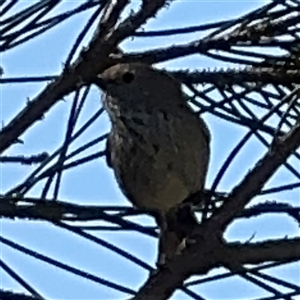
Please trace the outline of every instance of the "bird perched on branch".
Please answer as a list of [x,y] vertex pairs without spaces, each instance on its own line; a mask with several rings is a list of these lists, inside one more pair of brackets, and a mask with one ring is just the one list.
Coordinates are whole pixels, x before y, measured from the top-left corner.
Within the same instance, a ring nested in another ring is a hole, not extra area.
[[96,84],[105,90],[104,105],[110,118],[112,126],[107,143],[107,163],[114,171],[117,182],[125,195],[136,207],[153,213],[161,230],[161,250],[168,260],[174,255],[183,237],[174,226],[176,215],[169,213],[180,205],[187,198],[203,189],[206,177],[210,152],[209,147],[210,135],[205,123],[190,108],[184,98],[180,83],[165,72],[155,69],[148,65],[140,63],[125,63],[115,65],[104,71],[96,80]]

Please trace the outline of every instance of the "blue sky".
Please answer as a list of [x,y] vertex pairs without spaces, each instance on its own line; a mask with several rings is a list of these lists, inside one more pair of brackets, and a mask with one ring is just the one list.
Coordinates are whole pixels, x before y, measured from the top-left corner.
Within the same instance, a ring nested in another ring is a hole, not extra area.
[[[1,220],[1,235],[41,253],[104,278],[136,290],[147,277],[147,272],[102,247],[48,223],[17,220]],[[90,15],[87,11],[27,43],[1,54],[1,64],[7,77],[47,75],[60,73],[71,46]],[[6,246],[1,246],[2,259],[38,290],[45,298],[53,299],[127,299],[128,295],[89,281],[42,263],[10,249]],[[112,173],[106,166],[104,160],[99,159],[64,173],[59,199],[79,204],[129,205],[117,187]],[[239,16],[262,5],[264,1],[178,1],[159,13],[156,19],[152,19],[144,28],[154,30],[201,24]],[[16,155],[32,155],[46,151],[50,153],[62,144],[72,97],[69,96],[52,108],[43,121],[37,123],[22,136],[25,145],[15,145],[5,154]],[[251,220],[235,222],[227,231],[228,240],[247,240],[254,235],[253,241],[297,235],[298,229],[296,222],[285,217],[269,215]],[[216,173],[228,154],[247,131],[243,128],[233,126],[229,123],[212,116],[204,115],[212,134],[212,157],[207,185],[209,187]],[[195,289],[203,297],[209,299],[250,299],[256,296],[268,296],[265,292],[242,279],[234,277],[227,281],[207,284]],[[6,124],[25,106],[28,98],[32,99],[45,87],[46,83],[32,84],[8,84],[1,86],[1,120]],[[133,254],[152,265],[156,258],[156,241],[137,233],[95,232],[93,234]],[[265,147],[254,137],[238,157],[220,185],[220,190],[228,191],[240,181],[246,173],[265,152]],[[124,50],[135,51],[178,43],[184,43],[199,37],[202,33],[169,37],[127,40],[123,44]],[[4,193],[17,184],[21,182],[34,170],[36,166],[22,166],[5,164],[1,166],[1,179],[0,192]],[[168,69],[221,67],[226,65],[201,56],[193,56],[188,58],[173,61],[159,65]],[[103,116],[70,148],[75,149],[87,141],[109,130],[108,117]],[[285,279],[297,284],[299,277],[296,263],[266,271],[266,273]],[[94,88],[80,118],[77,129],[100,107],[100,93]],[[258,199],[276,200],[297,205],[300,191],[295,190]],[[296,179],[283,167],[268,183],[269,187],[285,183],[293,183]],[[21,287],[3,271],[0,272],[1,288],[23,291]],[[65,1],[53,14],[70,7],[77,6],[81,1]],[[38,184],[27,194],[36,197],[40,195],[42,184]],[[172,299],[187,299],[181,292],[177,292]],[[139,217],[134,219],[143,222],[151,223],[151,219]],[[22,1],[15,10],[28,5],[28,1]],[[103,142],[91,151],[103,148]],[[83,45],[87,45],[90,35],[85,40]],[[131,8],[137,7],[136,1]]]

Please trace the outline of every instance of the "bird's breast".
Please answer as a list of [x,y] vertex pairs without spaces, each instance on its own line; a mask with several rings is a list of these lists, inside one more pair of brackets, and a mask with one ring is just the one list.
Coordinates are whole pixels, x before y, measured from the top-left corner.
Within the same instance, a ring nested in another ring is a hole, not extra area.
[[113,124],[112,130],[109,139],[109,147],[111,154],[111,163],[115,173],[118,182],[124,193],[135,206],[142,208],[166,211],[180,203],[191,194],[201,189],[203,185],[206,173],[208,156],[208,145],[200,124],[196,119],[169,113],[157,112],[158,113],[143,115],[140,113],[120,118],[118,123]]

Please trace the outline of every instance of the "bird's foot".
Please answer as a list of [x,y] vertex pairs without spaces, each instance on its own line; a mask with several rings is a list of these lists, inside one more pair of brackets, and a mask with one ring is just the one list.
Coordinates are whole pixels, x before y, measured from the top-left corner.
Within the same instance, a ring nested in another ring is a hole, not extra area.
[[188,248],[192,245],[196,243],[196,240],[191,238],[190,238],[186,237],[188,238],[183,238],[182,242],[179,244],[176,250],[175,255],[182,255],[183,251]]
[[156,265],[158,269],[165,265],[167,261],[167,258],[165,253],[160,253],[159,257],[156,263]]

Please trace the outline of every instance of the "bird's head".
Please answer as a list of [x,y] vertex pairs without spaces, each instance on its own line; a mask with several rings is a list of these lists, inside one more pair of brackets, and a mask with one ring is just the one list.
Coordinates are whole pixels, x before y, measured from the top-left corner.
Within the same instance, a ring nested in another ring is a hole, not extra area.
[[97,85],[105,91],[107,95],[114,99],[115,104],[121,106],[134,109],[153,109],[161,107],[161,105],[167,107],[174,104],[179,101],[181,103],[183,100],[180,83],[163,71],[157,70],[146,64],[138,63],[125,63],[115,65],[107,69],[100,75],[98,77]]

